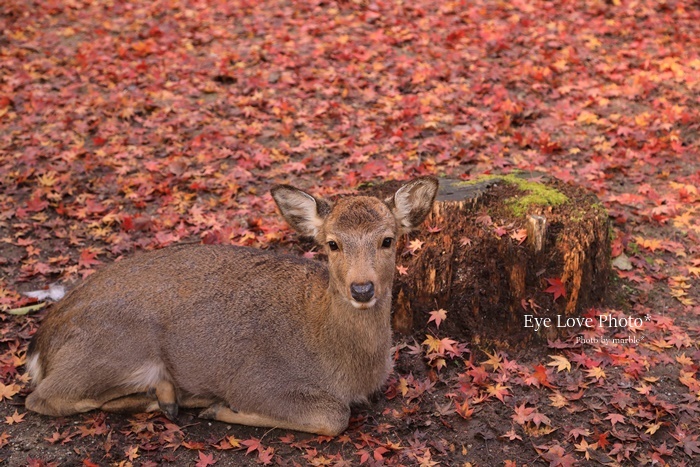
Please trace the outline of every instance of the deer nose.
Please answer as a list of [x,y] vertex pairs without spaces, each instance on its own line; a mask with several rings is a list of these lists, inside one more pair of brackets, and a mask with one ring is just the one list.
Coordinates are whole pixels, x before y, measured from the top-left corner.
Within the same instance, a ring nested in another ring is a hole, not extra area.
[[364,283],[352,283],[350,287],[352,298],[358,302],[364,303],[368,302],[373,298],[374,294],[374,284],[371,282]]

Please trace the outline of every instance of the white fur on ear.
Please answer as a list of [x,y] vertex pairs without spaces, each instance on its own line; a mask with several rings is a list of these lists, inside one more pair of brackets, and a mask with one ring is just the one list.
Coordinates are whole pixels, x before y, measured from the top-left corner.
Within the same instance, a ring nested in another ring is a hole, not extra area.
[[393,197],[386,200],[387,204],[391,207],[403,233],[407,233],[419,226],[431,210],[439,185],[437,179],[430,177],[421,177],[407,183],[397,190]]
[[311,237],[315,237],[323,224],[323,219],[322,215],[326,214],[327,207],[326,203],[317,199],[305,192],[296,188],[286,185],[277,185],[272,190],[272,195],[282,214],[285,219],[299,234]]

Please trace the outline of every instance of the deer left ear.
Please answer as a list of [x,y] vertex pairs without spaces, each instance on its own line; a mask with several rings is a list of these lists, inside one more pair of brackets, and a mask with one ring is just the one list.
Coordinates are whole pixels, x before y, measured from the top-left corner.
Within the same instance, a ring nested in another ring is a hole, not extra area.
[[418,227],[425,219],[431,210],[438,190],[439,183],[436,177],[420,177],[408,182],[399,188],[393,196],[386,199],[385,203],[389,206],[398,222],[400,229],[399,234],[407,233]]

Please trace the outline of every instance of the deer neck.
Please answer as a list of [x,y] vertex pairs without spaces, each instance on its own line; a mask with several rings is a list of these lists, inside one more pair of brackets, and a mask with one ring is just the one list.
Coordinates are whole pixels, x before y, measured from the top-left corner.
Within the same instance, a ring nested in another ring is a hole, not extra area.
[[390,291],[384,296],[379,298],[374,306],[365,310],[357,309],[337,294],[329,293],[325,318],[320,329],[320,341],[330,343],[324,349],[329,369],[336,380],[338,393],[344,393],[349,401],[359,401],[380,388],[386,379],[391,368],[390,354],[391,340],[390,314],[391,298]]

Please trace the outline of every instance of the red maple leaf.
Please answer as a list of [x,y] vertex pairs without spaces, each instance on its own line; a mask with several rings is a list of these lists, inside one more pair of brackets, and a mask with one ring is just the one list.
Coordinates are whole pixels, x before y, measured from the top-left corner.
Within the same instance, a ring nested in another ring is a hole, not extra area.
[[25,210],[28,212],[39,212],[44,210],[48,206],[48,202],[41,200],[40,195],[34,195],[31,199],[27,201],[26,208]]
[[547,373],[545,369],[547,368],[540,364],[534,367],[535,371],[534,371],[533,375],[541,385],[550,388],[555,387],[549,382]]
[[212,465],[213,465],[217,462],[214,458],[213,452],[212,454],[205,454],[201,451],[199,451],[199,459],[195,465],[197,466],[195,467],[206,467]]
[[594,438],[601,449],[605,449],[610,443],[607,438],[609,433],[610,432],[606,432],[602,433],[596,433],[594,434]]
[[560,278],[545,278],[548,283],[549,283],[549,287],[544,291],[547,293],[553,293],[555,302],[559,297],[566,297],[566,285],[562,282]]
[[102,262],[96,259],[97,253],[89,249],[85,249],[81,251],[79,262],[79,266],[83,268],[89,268],[93,265],[100,264]]

